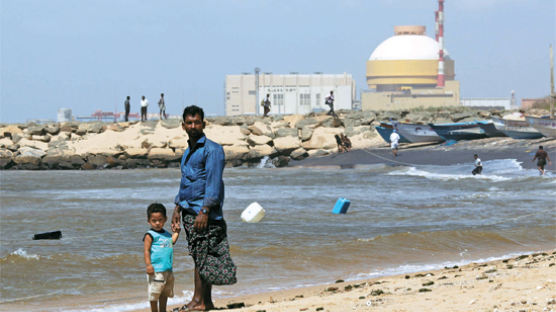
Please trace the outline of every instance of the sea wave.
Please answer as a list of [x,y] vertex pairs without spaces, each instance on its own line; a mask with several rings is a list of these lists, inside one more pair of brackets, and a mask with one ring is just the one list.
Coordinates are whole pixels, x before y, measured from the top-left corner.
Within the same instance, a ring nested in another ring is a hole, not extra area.
[[32,260],[38,260],[42,257],[36,254],[32,254],[28,253],[25,249],[19,248],[14,251],[7,255],[7,256],[0,258],[0,263],[5,261],[12,260],[19,258],[19,259]]
[[524,169],[519,161],[515,159],[498,159],[483,162],[483,172],[479,175],[472,175],[471,172],[474,167],[472,163],[450,165],[446,166],[427,165],[419,166],[403,167],[387,174],[389,175],[408,176],[415,176],[422,177],[433,180],[439,180],[443,181],[468,179],[489,180],[495,182],[499,182],[513,180],[529,179],[533,177],[538,177],[538,173],[536,169]]

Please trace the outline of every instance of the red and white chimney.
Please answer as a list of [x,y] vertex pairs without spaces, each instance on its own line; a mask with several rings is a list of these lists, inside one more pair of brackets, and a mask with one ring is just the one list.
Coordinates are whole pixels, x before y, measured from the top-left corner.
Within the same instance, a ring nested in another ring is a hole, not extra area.
[[437,82],[437,87],[445,87],[444,64],[444,11],[443,13],[444,7],[444,0],[438,0],[439,7],[436,13],[437,27],[437,31],[436,38],[438,42],[439,46],[439,53]]

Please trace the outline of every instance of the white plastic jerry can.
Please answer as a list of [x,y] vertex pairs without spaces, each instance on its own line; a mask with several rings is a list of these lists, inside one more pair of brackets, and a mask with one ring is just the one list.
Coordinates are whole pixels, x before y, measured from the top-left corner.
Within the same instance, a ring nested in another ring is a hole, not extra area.
[[260,221],[265,215],[265,211],[263,207],[259,204],[256,202],[252,202],[241,214],[241,218],[244,222],[251,223],[256,223]]

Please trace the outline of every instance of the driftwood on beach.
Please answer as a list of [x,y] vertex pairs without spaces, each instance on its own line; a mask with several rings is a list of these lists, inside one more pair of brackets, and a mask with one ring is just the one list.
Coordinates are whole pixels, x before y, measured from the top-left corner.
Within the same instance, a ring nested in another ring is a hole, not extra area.
[[[113,168],[126,169],[151,167],[155,168],[178,167],[182,155],[187,146],[187,137],[178,118],[160,121],[107,123],[101,122],[80,123],[76,122],[39,124],[35,123],[0,125],[0,169],[19,169],[36,170],[59,169],[96,169]],[[208,137],[223,146],[228,166],[258,165],[265,156],[277,167],[286,166],[291,159],[300,160],[308,157],[325,155],[338,152],[334,135],[342,133],[351,138],[354,150],[385,145],[373,128],[383,120],[397,120],[415,123],[444,122],[455,122],[489,118],[493,116],[501,116],[504,112],[493,110],[474,110],[462,107],[450,108],[407,111],[339,111],[336,118],[322,114],[272,116],[265,118],[258,116],[208,117],[205,132]]]

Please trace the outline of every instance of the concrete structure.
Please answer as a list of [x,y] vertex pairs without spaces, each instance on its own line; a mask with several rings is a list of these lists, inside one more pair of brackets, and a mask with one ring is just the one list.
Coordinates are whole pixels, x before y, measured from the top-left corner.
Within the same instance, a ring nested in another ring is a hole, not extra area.
[[[382,42],[371,54],[367,63],[367,82],[369,89],[361,93],[362,110],[407,109],[418,107],[449,106],[460,106],[460,91],[459,82],[455,80],[455,65],[447,51],[443,49],[442,58],[439,58],[440,43],[425,35],[426,30],[425,26],[394,26],[395,35]],[[445,86],[439,86],[439,61],[443,61],[441,83]]]
[[59,109],[57,113],[57,121],[60,122],[68,122],[73,120],[72,111],[71,109],[67,108],[59,108]]
[[286,74],[258,73],[258,90],[256,86],[257,82],[257,75],[248,73],[238,75],[226,75],[225,90],[226,115],[241,115],[245,114],[262,115],[262,108],[259,103],[265,98],[266,94],[270,94],[271,106],[270,114],[304,114],[316,111],[326,111],[330,108],[324,104],[325,98],[329,95],[330,91],[334,91],[335,101],[334,106],[335,110],[342,109],[351,109],[356,95],[355,82],[350,74],[324,74],[320,73],[310,74],[300,74],[294,73]]

